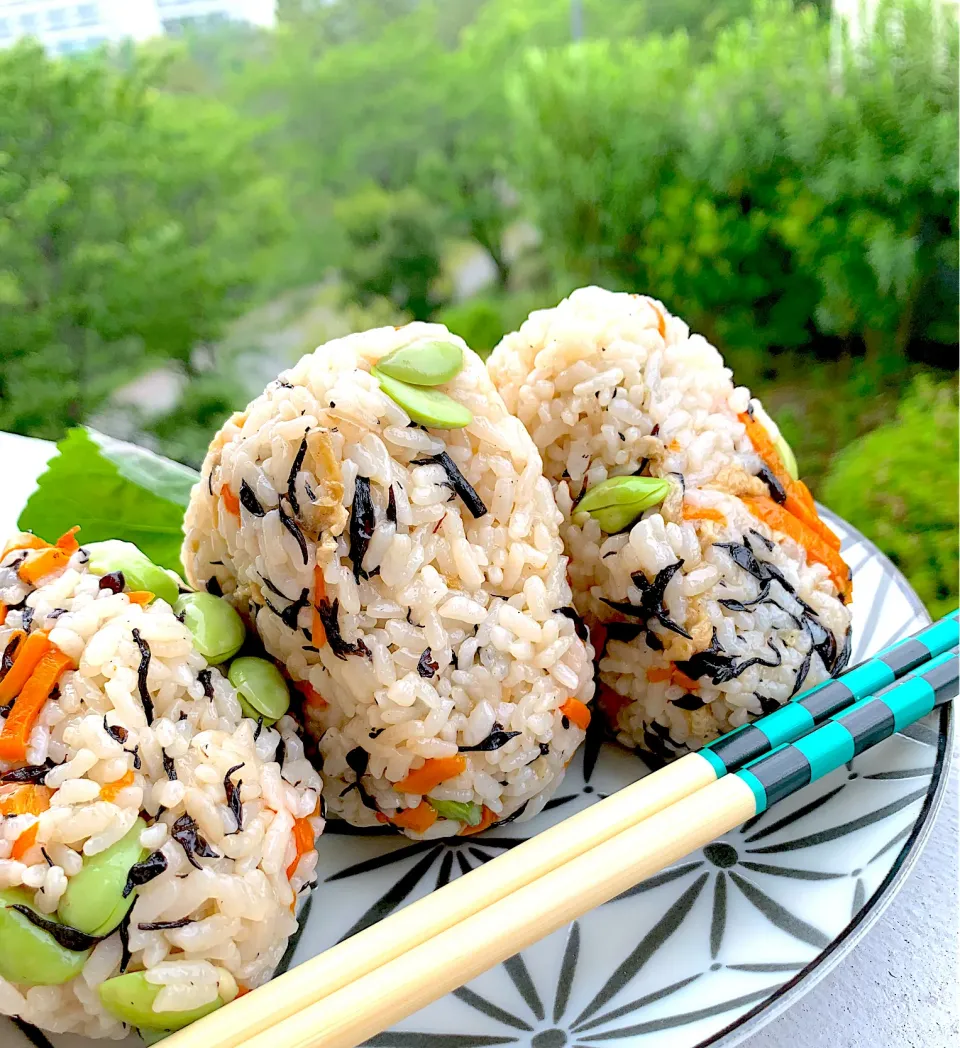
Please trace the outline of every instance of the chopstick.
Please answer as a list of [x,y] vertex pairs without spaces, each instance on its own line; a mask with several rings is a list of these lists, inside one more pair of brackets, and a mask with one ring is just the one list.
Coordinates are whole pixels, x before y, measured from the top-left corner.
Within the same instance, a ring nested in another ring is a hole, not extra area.
[[530,883],[327,996],[320,987],[314,1004],[242,1042],[245,1048],[352,1048],[606,901],[820,778],[956,696],[958,688],[958,660],[954,651],[933,659],[922,671],[878,696],[863,698],[793,744],[786,744],[648,818]]
[[[709,748],[684,757],[539,834],[529,840],[282,975],[168,1039],[169,1048],[235,1048],[247,1038],[366,975],[372,967],[391,961],[576,857],[595,848],[640,821],[672,805],[785,742],[792,741],[828,717],[895,680],[960,642],[960,613],[956,612],[892,645],[840,677],[799,696],[777,712],[717,739]],[[739,740],[734,748],[726,740]]]

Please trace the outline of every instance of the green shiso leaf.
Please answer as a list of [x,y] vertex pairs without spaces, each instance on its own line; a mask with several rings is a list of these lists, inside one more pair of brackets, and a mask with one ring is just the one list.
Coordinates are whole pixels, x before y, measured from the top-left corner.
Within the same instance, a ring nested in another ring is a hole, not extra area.
[[190,488],[200,479],[195,471],[135,446],[83,428],[71,429],[57,445],[59,454],[51,459],[19,519],[19,526],[51,541],[75,524],[81,525],[80,543],[114,538],[133,542],[153,563],[182,572],[179,555],[182,541],[183,510],[188,500]]

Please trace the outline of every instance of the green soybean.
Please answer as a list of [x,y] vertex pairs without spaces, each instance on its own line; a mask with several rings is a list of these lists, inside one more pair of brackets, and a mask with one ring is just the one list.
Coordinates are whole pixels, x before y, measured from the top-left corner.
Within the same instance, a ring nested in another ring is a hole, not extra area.
[[791,478],[795,481],[799,480],[799,474],[797,461],[792,449],[782,435],[778,435],[774,444],[780,456],[784,466]]
[[454,429],[466,427],[473,419],[472,412],[467,408],[440,391],[416,386],[392,378],[380,371],[378,367],[374,367],[372,371],[379,381],[382,390],[402,408],[413,421],[430,428],[441,429]]
[[0,976],[11,982],[34,986],[62,984],[77,976],[92,951],[71,951],[62,946],[46,931],[34,925],[21,913],[10,908],[14,903],[33,908],[31,894],[18,889],[0,890]]
[[174,611],[184,616],[184,623],[191,634],[197,649],[206,659],[208,663],[216,665],[234,656],[244,643],[246,631],[243,621],[233,607],[223,599],[206,593],[181,594],[174,605]]
[[83,545],[89,556],[89,571],[102,576],[120,570],[123,574],[127,590],[148,590],[171,605],[177,600],[178,588],[176,583],[166,571],[153,563],[132,543],[120,540],[106,540]]
[[443,818],[467,823],[471,828],[480,824],[482,817],[482,808],[479,804],[472,802],[461,802],[438,800],[428,797],[428,802],[437,812]]
[[175,1031],[224,1006],[224,1001],[219,997],[205,1005],[188,1011],[153,1011],[153,1005],[163,986],[148,983],[143,971],[127,973],[104,981],[97,989],[104,1008],[118,1019],[131,1025],[151,1030]]
[[454,343],[428,339],[415,342],[395,350],[381,358],[376,366],[378,372],[393,379],[417,386],[435,386],[448,382],[458,374],[463,366],[463,350]]
[[586,512],[596,520],[604,532],[614,534],[625,529],[646,510],[662,502],[670,490],[669,482],[661,478],[628,476],[610,478],[592,487],[579,502],[575,512]]
[[228,679],[235,689],[245,716],[255,719],[263,717],[263,724],[270,726],[286,713],[290,704],[289,690],[285,680],[276,666],[267,660],[255,657],[243,657],[234,660],[229,668]]
[[131,867],[144,858],[147,853],[140,845],[139,838],[147,824],[139,817],[125,836],[104,851],[84,858],[81,870],[71,878],[59,902],[57,913],[62,922],[90,935],[103,936],[117,927],[135,900],[135,892],[131,892],[125,900],[122,894]]

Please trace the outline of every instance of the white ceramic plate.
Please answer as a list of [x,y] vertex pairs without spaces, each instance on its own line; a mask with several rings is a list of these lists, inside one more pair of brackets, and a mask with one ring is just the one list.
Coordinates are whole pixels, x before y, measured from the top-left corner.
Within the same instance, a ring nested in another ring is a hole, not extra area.
[[[888,904],[917,857],[941,799],[953,727],[949,706],[855,759],[847,766],[441,1000],[368,1043],[383,1048],[480,1048],[484,1046],[678,1048],[736,1044],[813,986],[855,943]],[[544,812],[528,823],[513,824],[474,838],[412,843],[388,830],[363,834],[331,821],[320,845],[319,886],[303,913],[302,929],[284,958],[283,967],[302,962],[341,939],[640,777],[647,771],[638,758],[591,735]],[[901,574],[869,541],[828,513],[855,577],[853,661],[858,661],[930,621]],[[50,1043],[38,1030],[0,1026],[4,1048]],[[90,1042],[71,1036],[52,1036],[55,1048],[89,1048]]]

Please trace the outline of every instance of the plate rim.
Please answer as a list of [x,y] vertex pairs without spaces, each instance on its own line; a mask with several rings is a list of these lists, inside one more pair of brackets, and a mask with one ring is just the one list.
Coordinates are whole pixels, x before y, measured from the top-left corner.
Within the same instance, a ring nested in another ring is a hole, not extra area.
[[[927,843],[945,794],[952,764],[956,729],[956,717],[951,702],[941,707],[937,730],[937,750],[929,786],[919,813],[911,831],[884,879],[847,924],[816,957],[774,992],[721,1029],[696,1043],[692,1048],[731,1048],[742,1043],[787,1010],[813,988],[849,954],[882,916],[904,884]],[[899,567],[855,526],[817,503],[819,513],[840,523],[852,533],[872,557],[880,561],[916,614],[930,623],[933,619]]]

